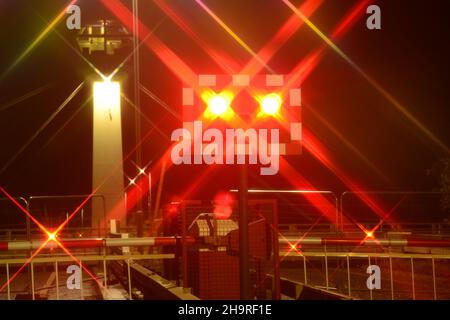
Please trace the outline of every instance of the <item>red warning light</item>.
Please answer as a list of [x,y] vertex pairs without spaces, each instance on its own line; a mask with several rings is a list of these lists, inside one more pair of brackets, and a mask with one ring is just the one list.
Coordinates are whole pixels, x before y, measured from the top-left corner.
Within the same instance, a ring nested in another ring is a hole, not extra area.
[[232,214],[235,201],[234,197],[231,193],[224,192],[217,194],[214,198],[214,211],[213,213],[215,218],[221,220],[225,220],[230,218]]

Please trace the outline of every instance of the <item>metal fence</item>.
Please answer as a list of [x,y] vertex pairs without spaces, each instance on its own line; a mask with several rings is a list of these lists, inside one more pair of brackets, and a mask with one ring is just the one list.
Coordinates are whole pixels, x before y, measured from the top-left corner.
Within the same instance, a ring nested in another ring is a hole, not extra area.
[[[422,254],[389,253],[339,252],[304,252],[300,254],[291,252],[282,256],[285,263],[282,263],[282,276],[287,277],[305,284],[344,294],[357,299],[393,299],[414,299],[450,299],[450,254],[434,254],[430,255]],[[367,267],[372,265],[379,265],[381,272],[381,289],[370,289],[367,285],[367,279],[371,276],[367,272]],[[290,262],[296,262],[295,267],[289,266]],[[427,263],[429,270],[424,273]],[[298,273],[293,276],[293,272]]]
[[[67,255],[63,256],[42,256],[33,258],[31,261],[27,258],[6,258],[0,259],[0,268],[4,270],[0,274],[4,280],[1,284],[5,286],[6,296],[3,293],[3,297],[10,301],[13,297],[14,280],[18,280],[14,276],[20,267],[27,263],[30,268],[30,280],[26,279],[27,283],[29,281],[30,290],[17,289],[16,294],[25,294],[25,297],[33,300],[41,298],[41,292],[51,290],[50,298],[58,300],[61,299],[73,299],[77,296],[81,299],[102,299],[102,297],[108,289],[109,281],[112,277],[117,278],[118,274],[113,274],[110,264],[119,262],[124,263],[126,267],[124,282],[122,283],[128,292],[126,298],[133,299],[133,291],[135,286],[131,278],[130,264],[137,261],[142,263],[157,260],[173,259],[176,257],[171,254],[140,254],[118,255],[88,255],[74,255],[75,259]],[[66,270],[69,265],[76,265],[81,269],[80,289],[69,289],[66,284],[68,276]],[[41,281],[44,279],[48,279],[46,285]],[[45,277],[39,277],[39,273],[45,274]],[[52,277],[54,273],[53,279],[49,281]],[[85,287],[89,284],[89,288]]]
[[104,220],[106,219],[105,198],[101,195],[51,195],[47,196],[30,196],[28,199],[28,211],[42,223],[48,227],[56,227],[68,219],[73,212],[78,209],[78,213],[72,217],[62,232],[77,234],[87,236],[105,236],[104,228],[92,225],[92,216],[93,210],[100,210]]
[[[392,192],[346,192],[339,198],[331,191],[275,190],[249,190],[250,239],[253,237],[251,282],[254,295],[260,299],[280,298],[280,278],[287,278],[297,282],[360,299],[450,299],[450,248],[445,246],[432,249],[425,244],[417,245],[404,244],[401,238],[418,232],[432,240],[447,239],[448,230],[436,204],[441,193]],[[36,284],[36,275],[43,270],[51,270],[55,275],[54,297],[61,299],[61,272],[69,263],[92,267],[95,280],[83,273],[81,284],[100,282],[99,288],[107,288],[109,276],[116,268],[117,263],[121,264],[125,275],[122,284],[127,288],[129,299],[135,295],[130,274],[130,264],[135,260],[148,266],[176,284],[207,298],[219,297],[215,292],[228,292],[230,297],[239,298],[239,278],[238,231],[232,228],[227,237],[220,240],[221,234],[202,235],[201,224],[194,231],[196,218],[215,211],[212,201],[183,202],[174,212],[170,206],[163,215],[160,227],[155,229],[159,236],[176,236],[176,245],[158,247],[154,246],[145,254],[107,254],[101,251],[76,251],[77,263],[72,257],[52,254],[40,255],[31,259],[26,255],[0,258],[0,277],[4,277],[7,293],[6,298],[10,299],[13,291],[11,277],[24,263],[29,262],[25,273],[30,277],[23,280],[29,284],[30,299],[40,298],[35,293],[47,290],[45,284]],[[63,215],[57,219],[65,219],[65,212],[70,210],[86,196],[51,196],[47,197],[16,198],[33,214],[45,219],[45,210],[59,209]],[[356,240],[367,236],[358,224],[362,225],[368,230],[378,225],[376,237],[384,243],[374,246],[334,244],[316,241],[322,235],[332,235],[339,237],[355,233]],[[381,271],[380,282],[382,288],[371,290],[367,286],[367,279],[371,276],[366,270],[371,265],[378,265]],[[399,230],[409,230],[408,234],[400,235],[398,246],[391,246],[389,233]],[[72,230],[93,229],[87,226],[89,220],[80,217],[80,221],[72,223]],[[317,237],[307,245],[294,245],[297,239],[308,237]],[[436,219],[420,219],[427,208],[431,212],[436,212]],[[239,211],[233,206],[229,219],[238,222]],[[192,245],[188,241],[192,236],[201,237],[203,243]],[[86,287],[80,287],[80,299],[93,298],[86,294]],[[211,289],[200,289],[201,283],[211,285]],[[204,226],[213,227],[215,222],[206,221]],[[19,215],[23,219],[24,213],[11,213]],[[2,213],[8,212],[3,206]],[[87,205],[85,214],[90,210]]]

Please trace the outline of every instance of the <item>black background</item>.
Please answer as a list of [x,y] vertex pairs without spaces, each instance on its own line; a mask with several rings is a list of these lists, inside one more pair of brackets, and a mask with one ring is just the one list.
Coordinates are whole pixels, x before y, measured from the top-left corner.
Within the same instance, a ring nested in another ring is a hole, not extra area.
[[[76,112],[91,93],[92,70],[66,45],[56,33],[50,32],[29,55],[0,80],[0,109],[16,98],[38,88],[49,85],[42,93],[0,111],[0,168],[4,165],[36,131],[81,81],[87,80],[84,89],[0,176],[0,184],[15,195],[58,194],[85,194],[91,192],[92,105],[88,104]],[[437,185],[427,174],[427,170],[440,158],[449,155],[428,139],[337,54],[330,49],[302,86],[304,103],[303,124],[320,138],[333,162],[365,190],[430,190]],[[337,44],[358,65],[376,80],[444,143],[449,145],[449,20],[446,0],[419,1],[395,0],[372,1],[382,8],[382,30],[368,31],[363,16]],[[67,1],[43,0],[2,0],[0,4],[0,74],[4,73],[47,24],[64,6]],[[204,0],[206,4],[224,20],[255,52],[264,45],[292,13],[281,1]],[[141,4],[141,19],[150,29],[164,19],[155,34],[197,73],[221,73],[221,69],[185,34],[150,1]],[[241,66],[251,57],[193,1],[166,1],[185,16],[197,34],[215,49],[232,57]],[[176,111],[181,112],[181,83],[147,47],[141,50],[142,83]],[[167,138],[181,123],[148,97],[142,94],[142,109],[147,117],[156,123],[164,135],[155,130],[143,144],[144,163],[157,160],[169,146]],[[304,25],[270,61],[270,66],[280,73],[288,73],[303,57],[321,44],[321,39]],[[289,157],[288,161],[318,189],[340,192],[348,189],[335,175],[305,150],[301,156]],[[356,1],[326,0],[311,19],[325,34],[329,34]],[[163,196],[168,199],[182,193],[206,167],[202,166],[179,166],[169,170]],[[210,195],[237,185],[237,173],[233,167],[224,167],[213,171],[205,182],[191,194],[192,198]],[[311,109],[320,114],[365,155],[388,179],[381,178],[356,157],[342,142],[313,115]],[[111,13],[96,0],[83,0],[78,2],[82,10],[82,24],[111,17]],[[134,147],[133,109],[123,104],[124,152]],[[132,97],[131,66],[129,62],[120,74],[126,95]],[[293,188],[282,176],[264,178],[272,187]],[[55,30],[75,45],[73,32],[67,31],[64,19]],[[124,166],[131,177],[135,172],[133,165],[128,161]],[[153,127],[142,120],[144,134]],[[99,65],[110,68],[114,61],[103,61]],[[262,186],[258,180],[251,179],[250,186]],[[131,8],[131,1],[122,1]],[[59,129],[70,119],[65,128]],[[292,1],[296,6],[301,1]]]

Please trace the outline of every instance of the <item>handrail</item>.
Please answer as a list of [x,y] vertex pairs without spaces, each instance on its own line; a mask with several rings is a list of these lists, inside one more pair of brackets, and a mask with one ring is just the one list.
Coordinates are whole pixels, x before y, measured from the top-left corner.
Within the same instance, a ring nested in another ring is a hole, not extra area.
[[[279,244],[287,244],[293,251],[300,247],[309,245],[318,246],[356,246],[417,247],[450,248],[450,240],[433,240],[408,238],[400,239],[375,239],[369,238],[365,239],[351,238],[311,237],[300,237],[302,238],[280,236],[278,239]],[[148,246],[176,246],[180,244],[183,246],[202,243],[201,238],[196,238],[185,235],[184,236],[160,237],[126,238],[86,238],[56,239],[60,244],[66,248],[77,248],[81,249],[109,247],[118,247],[127,246],[131,247]],[[59,244],[55,241],[51,240],[49,241],[40,240],[36,241],[0,241],[0,251],[29,250],[39,249],[43,246],[48,249],[58,248]]]

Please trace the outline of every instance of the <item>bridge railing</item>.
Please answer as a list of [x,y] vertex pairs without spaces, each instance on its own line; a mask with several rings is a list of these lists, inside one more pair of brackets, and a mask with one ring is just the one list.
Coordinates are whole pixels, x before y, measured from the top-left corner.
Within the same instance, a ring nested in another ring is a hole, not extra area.
[[[450,246],[438,248],[415,247],[416,251],[424,253],[409,253],[403,251],[415,251],[412,246],[407,250],[403,247],[392,247],[381,249],[381,246],[374,245],[370,248],[353,248],[341,246],[326,245],[306,245],[299,248],[290,248],[286,245],[280,247],[281,269],[281,276],[315,287],[342,294],[359,299],[393,299],[436,299],[450,299]],[[379,270],[374,273],[375,268]],[[379,287],[374,286],[378,283]]]
[[[11,300],[17,294],[26,294],[27,298],[33,300],[41,298],[43,291],[47,292],[52,291],[52,298],[57,300],[62,299],[73,299],[77,296],[81,299],[98,299],[101,295],[100,291],[108,290],[109,283],[108,279],[117,278],[116,274],[113,275],[110,266],[112,263],[121,262],[126,268],[123,286],[128,289],[126,298],[132,299],[134,290],[134,285],[131,279],[130,268],[130,264],[134,261],[146,262],[155,260],[174,259],[174,255],[170,254],[140,254],[118,255],[96,255],[90,254],[82,255],[76,254],[72,256],[65,255],[53,256],[41,256],[33,258],[31,261],[27,258],[4,258],[0,259],[0,269],[4,270],[0,275],[4,272],[1,283],[0,300],[3,299]],[[30,283],[26,284],[30,286],[31,291],[21,289],[19,285],[14,283],[16,279],[16,274],[22,265],[29,265],[30,269]],[[77,281],[69,279],[71,273],[81,278]],[[77,266],[79,271],[73,269],[69,270],[69,266]],[[45,273],[45,277],[39,276],[39,272]],[[46,284],[42,283],[42,279],[48,279]],[[90,290],[86,287],[89,283]],[[93,292],[98,294],[93,297]],[[70,284],[76,285],[70,288]],[[75,283],[79,283],[78,288]]]
[[[58,195],[30,196],[28,199],[28,211],[37,219],[47,227],[56,227],[68,219],[75,210],[78,210],[77,214],[72,217],[62,232],[69,230],[69,232],[81,234],[84,230],[84,236],[104,236],[106,229],[92,224],[92,210],[101,210],[101,214],[105,223],[106,215],[105,199],[103,195],[94,194],[96,195]],[[89,230],[94,231],[96,234],[85,234]],[[94,209],[94,201],[96,205]]]

